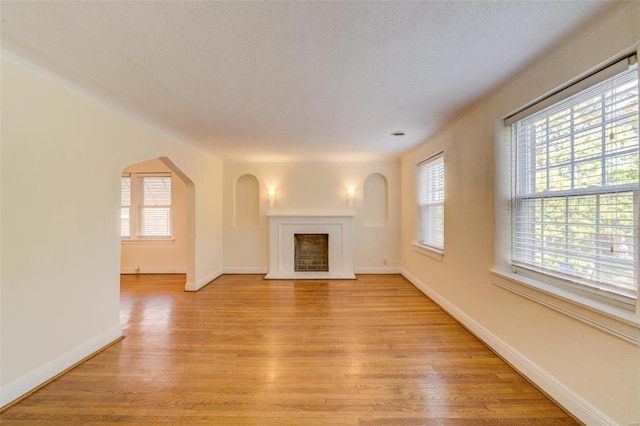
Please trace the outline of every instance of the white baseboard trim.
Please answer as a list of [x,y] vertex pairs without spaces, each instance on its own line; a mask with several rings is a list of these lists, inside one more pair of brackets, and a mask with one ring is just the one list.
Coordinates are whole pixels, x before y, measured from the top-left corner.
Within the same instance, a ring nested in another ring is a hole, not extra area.
[[198,280],[194,283],[187,282],[185,285],[185,291],[197,291],[209,283],[223,274],[223,269],[211,273],[204,277]]
[[140,267],[139,269],[136,267],[123,267],[119,270],[121,274],[186,274],[186,267],[177,267],[155,266],[151,266],[149,267]]
[[356,274],[398,274],[402,272],[402,268],[398,267],[386,266],[381,267],[357,267],[353,269]]
[[404,269],[400,273],[417,288],[430,298],[471,332],[537,386],[545,392],[566,410],[586,424],[611,425],[617,425],[615,421],[547,372],[518,351],[500,339],[476,321],[440,295],[423,282]]
[[268,267],[226,267],[222,269],[224,274],[267,274],[269,271]]
[[[398,267],[385,266],[383,267],[364,267],[354,268],[354,273],[359,274],[399,274],[402,272],[402,268]],[[269,273],[269,267],[224,267],[221,274],[256,274],[265,275]]]
[[4,407],[76,364],[92,354],[98,351],[118,339],[122,336],[122,330],[120,326],[116,326],[91,339],[59,357],[51,361],[39,368],[27,374],[0,388],[0,407]]

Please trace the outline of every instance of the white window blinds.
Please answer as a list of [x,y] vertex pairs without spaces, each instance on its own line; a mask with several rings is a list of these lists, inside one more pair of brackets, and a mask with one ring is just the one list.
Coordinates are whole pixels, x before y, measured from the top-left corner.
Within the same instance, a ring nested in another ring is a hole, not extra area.
[[512,221],[512,262],[515,267],[558,278],[565,282],[612,295],[635,298],[637,293],[638,273],[638,198],[639,164],[638,89],[637,66],[515,122],[512,126],[514,145],[514,191]]
[[441,153],[419,164],[418,169],[418,227],[419,231],[418,239],[419,243],[431,247],[442,250],[444,249],[444,158],[442,153]]
[[171,175],[163,176],[154,175],[152,176],[140,176],[139,179],[140,200],[141,204],[139,208],[139,236],[152,237],[165,237],[171,235]]
[[121,237],[130,237],[130,226],[131,228],[130,219],[131,193],[131,179],[130,175],[123,175],[121,179]]

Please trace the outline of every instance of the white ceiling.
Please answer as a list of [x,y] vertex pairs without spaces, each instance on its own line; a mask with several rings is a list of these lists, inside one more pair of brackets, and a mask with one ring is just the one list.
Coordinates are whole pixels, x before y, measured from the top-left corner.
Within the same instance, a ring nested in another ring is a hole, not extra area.
[[[223,159],[264,161],[309,160],[367,160],[397,156],[435,132],[452,114],[482,96],[545,51],[557,46],[559,40],[586,26],[597,25],[597,16],[617,10],[621,5],[603,1],[466,1],[382,2],[216,2],[212,1],[100,2],[21,2],[1,1],[2,46],[8,50],[148,122],[193,143]],[[395,130],[408,132],[403,138],[389,136]]]

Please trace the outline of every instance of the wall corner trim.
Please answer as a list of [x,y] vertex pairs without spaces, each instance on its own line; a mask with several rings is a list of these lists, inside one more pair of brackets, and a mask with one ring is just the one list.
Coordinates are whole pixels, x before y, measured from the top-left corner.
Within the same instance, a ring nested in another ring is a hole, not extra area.
[[215,271],[198,280],[194,283],[187,282],[185,285],[185,291],[197,291],[217,278],[223,274],[223,270],[221,269],[216,271]]
[[21,397],[36,389],[58,375],[73,367],[77,364],[110,345],[122,337],[122,330],[119,325],[109,329],[85,342],[75,348],[35,370],[27,374],[0,388],[0,408],[1,410]]
[[608,416],[536,364],[495,335],[427,285],[403,268],[401,274],[417,288],[437,304],[507,362],[521,374],[541,389],[566,410],[586,424],[613,425],[618,424]]

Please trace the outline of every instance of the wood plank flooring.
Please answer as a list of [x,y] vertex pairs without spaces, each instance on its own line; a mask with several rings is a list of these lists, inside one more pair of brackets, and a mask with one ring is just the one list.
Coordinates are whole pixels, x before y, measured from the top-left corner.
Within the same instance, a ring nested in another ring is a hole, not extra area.
[[47,424],[168,423],[172,424],[277,425],[535,425],[576,424],[574,420],[528,383],[400,275],[360,275],[356,281],[264,281],[261,276],[224,275],[197,293],[183,293],[184,275],[133,275],[121,277],[121,321],[126,338],[0,414],[0,424]]

